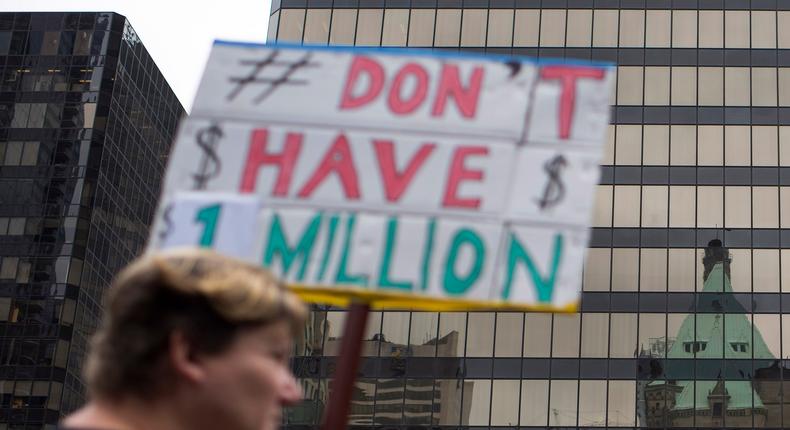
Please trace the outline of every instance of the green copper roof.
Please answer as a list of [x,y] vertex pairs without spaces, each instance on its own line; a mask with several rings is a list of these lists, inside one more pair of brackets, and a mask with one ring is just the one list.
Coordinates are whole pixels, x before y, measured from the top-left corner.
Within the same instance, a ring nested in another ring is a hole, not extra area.
[[[744,310],[743,313],[705,313],[691,314],[685,318],[668,353],[668,358],[701,359],[741,358],[745,359],[758,358],[775,358],[768,348],[758,330],[754,329]],[[675,409],[709,409],[708,396],[718,381],[696,381],[696,390],[694,381],[678,381],[677,385],[683,389],[676,399]],[[728,409],[763,407],[762,401],[752,388],[751,381],[725,381],[725,388],[729,397]],[[712,293],[707,295],[709,299],[732,293],[731,281],[724,272],[722,263],[717,263],[711,271],[703,286],[703,293]],[[744,360],[742,372],[746,375],[752,374],[751,361]]]
[[[668,353],[668,358],[694,358],[696,349],[696,358],[738,358],[751,359],[754,350],[754,358],[761,359],[775,358],[768,348],[760,332],[752,329],[752,325],[745,313],[700,313],[687,316],[683,322]],[[723,287],[724,294],[732,293],[732,286],[729,278],[723,271],[722,264],[718,263],[712,270],[703,287],[703,293],[721,292]],[[745,349],[741,349],[741,344],[745,344]]]
[[[676,399],[675,410],[691,409],[700,410],[710,409],[710,404],[708,400],[708,395],[716,388],[717,381],[695,381],[679,381],[678,385],[682,386],[683,390]],[[764,406],[759,396],[755,394],[750,381],[725,381],[724,387],[729,397],[727,410],[740,409],[763,408]]]

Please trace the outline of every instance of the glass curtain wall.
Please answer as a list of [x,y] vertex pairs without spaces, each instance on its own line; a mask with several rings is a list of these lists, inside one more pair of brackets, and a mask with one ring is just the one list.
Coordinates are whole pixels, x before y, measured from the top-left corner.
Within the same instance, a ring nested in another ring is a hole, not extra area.
[[[421,48],[610,61],[618,64],[617,84],[612,94],[612,116],[584,278],[581,312],[569,315],[478,312],[460,313],[384,312],[374,314],[366,334],[365,357],[352,408],[352,422],[358,426],[384,428],[427,426],[511,428],[516,427],[780,428],[790,425],[790,384],[790,319],[782,313],[790,312],[790,46],[790,3],[782,0],[383,0],[280,0],[273,4],[268,39],[300,43]],[[330,388],[344,312],[330,309],[313,312],[315,330],[294,365],[309,394],[308,401],[288,417],[289,428],[316,426]]]

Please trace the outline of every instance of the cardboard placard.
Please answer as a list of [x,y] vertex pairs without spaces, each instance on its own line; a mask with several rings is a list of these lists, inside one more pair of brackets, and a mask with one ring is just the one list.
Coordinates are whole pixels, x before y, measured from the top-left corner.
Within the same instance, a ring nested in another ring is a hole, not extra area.
[[537,63],[515,58],[434,55],[420,52],[239,44],[216,42],[190,117],[182,123],[171,157],[149,249],[189,244],[206,246],[268,266],[309,301],[344,305],[351,297],[371,300],[374,306],[421,309],[492,308],[571,310],[578,303],[582,269],[609,108],[607,103],[615,71],[610,67],[594,64]]

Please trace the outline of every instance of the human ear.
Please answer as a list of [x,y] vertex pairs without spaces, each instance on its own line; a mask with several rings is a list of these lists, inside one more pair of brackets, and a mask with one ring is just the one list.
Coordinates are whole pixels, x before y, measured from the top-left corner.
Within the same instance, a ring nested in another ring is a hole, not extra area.
[[170,334],[169,341],[169,358],[170,364],[175,374],[192,382],[200,382],[205,379],[205,371],[201,363],[198,359],[198,354],[196,354],[193,346],[182,332],[176,330]]

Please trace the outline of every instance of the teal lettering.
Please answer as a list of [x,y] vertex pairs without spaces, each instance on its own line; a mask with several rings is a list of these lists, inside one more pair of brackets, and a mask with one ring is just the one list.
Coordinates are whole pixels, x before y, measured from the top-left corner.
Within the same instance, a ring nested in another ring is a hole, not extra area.
[[368,285],[368,277],[365,275],[351,275],[347,273],[348,256],[349,255],[356,215],[354,214],[350,214],[347,220],[346,230],[344,239],[344,243],[338,269],[335,280],[337,284],[345,284]]
[[327,240],[325,246],[324,253],[317,278],[319,281],[323,281],[330,257],[335,235],[339,219],[337,215],[332,215],[329,220],[329,223],[327,235]]
[[411,282],[400,281],[394,281],[389,278],[389,273],[393,251],[396,245],[397,225],[397,217],[392,217],[387,221],[387,226],[384,250],[381,263],[378,283],[380,287],[408,290],[412,290],[413,286]]
[[203,223],[204,228],[200,238],[199,245],[201,247],[210,247],[213,243],[218,219],[221,212],[221,204],[215,204],[202,208],[196,213],[195,220],[196,222]]
[[313,247],[322,219],[322,213],[319,212],[309,223],[298,242],[295,248],[289,247],[288,242],[282,227],[279,215],[275,214],[270,229],[268,242],[264,257],[264,266],[271,266],[274,259],[275,255],[279,255],[282,261],[284,277],[289,272],[292,264],[297,257],[301,257],[301,265],[297,277],[298,282],[303,280]]
[[[476,233],[468,229],[461,229],[456,233],[451,244],[449,253],[445,263],[444,278],[444,288],[447,293],[451,295],[462,295],[474,284],[480,275],[485,257],[485,248],[481,239]],[[463,278],[459,278],[455,272],[455,264],[460,247],[466,244],[472,246],[475,252],[474,264],[468,275]]]
[[436,222],[435,218],[431,218],[428,223],[426,240],[423,255],[424,255],[422,264],[421,277],[421,290],[427,290],[428,286],[429,269],[432,252],[434,235]]
[[553,256],[549,275],[546,279],[540,274],[531,256],[519,242],[514,234],[511,234],[508,258],[507,274],[505,283],[502,294],[503,299],[509,298],[516,265],[520,260],[525,263],[538,294],[538,301],[543,302],[550,302],[552,297],[557,272],[561,261],[563,245],[563,238],[561,234],[555,234]]

